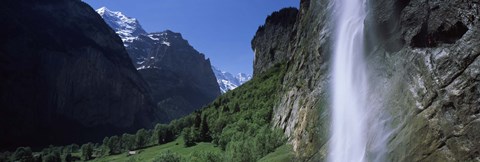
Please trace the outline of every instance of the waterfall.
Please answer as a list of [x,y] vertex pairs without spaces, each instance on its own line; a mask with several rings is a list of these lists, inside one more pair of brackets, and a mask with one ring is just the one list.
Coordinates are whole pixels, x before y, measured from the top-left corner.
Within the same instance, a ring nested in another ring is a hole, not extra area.
[[368,92],[367,75],[366,68],[363,57],[364,26],[364,22],[366,15],[364,0],[335,0],[336,10],[332,18],[336,23],[335,43],[333,61],[333,93],[331,131],[331,139],[329,146],[328,160],[332,162],[358,162],[367,161],[368,126],[367,123],[367,101]]

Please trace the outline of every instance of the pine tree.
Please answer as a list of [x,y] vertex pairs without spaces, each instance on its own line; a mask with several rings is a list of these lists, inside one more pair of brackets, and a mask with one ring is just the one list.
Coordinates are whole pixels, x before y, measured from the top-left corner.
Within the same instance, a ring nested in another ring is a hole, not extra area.
[[206,142],[210,142],[212,140],[210,134],[210,132],[208,124],[207,116],[205,115],[204,114],[201,126],[200,131],[201,140]]
[[93,145],[92,143],[89,143],[82,145],[81,150],[81,155],[83,160],[90,160],[92,159],[93,149]]

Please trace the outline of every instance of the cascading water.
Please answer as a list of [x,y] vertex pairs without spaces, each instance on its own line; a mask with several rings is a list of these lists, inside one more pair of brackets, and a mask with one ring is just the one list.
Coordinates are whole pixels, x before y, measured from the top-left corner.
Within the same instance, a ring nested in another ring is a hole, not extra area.
[[363,60],[364,22],[366,15],[364,0],[335,0],[336,10],[332,20],[336,20],[336,28],[333,67],[333,99],[332,122],[331,128],[332,132],[332,136],[329,146],[330,148],[328,156],[329,161],[334,162],[357,162],[366,161],[368,135],[367,124],[367,109],[366,109],[368,90],[366,67]]

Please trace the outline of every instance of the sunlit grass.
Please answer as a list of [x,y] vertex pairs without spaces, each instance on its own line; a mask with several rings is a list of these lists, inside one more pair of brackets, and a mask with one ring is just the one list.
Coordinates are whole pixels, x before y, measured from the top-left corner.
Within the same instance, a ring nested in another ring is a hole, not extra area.
[[184,157],[188,157],[192,153],[196,151],[206,151],[217,152],[215,151],[222,152],[219,148],[214,146],[212,143],[202,142],[198,143],[194,146],[190,147],[185,147],[184,144],[183,138],[178,138],[175,141],[161,145],[147,148],[139,150],[135,150],[140,153],[135,155],[127,156],[127,153],[102,157],[91,160],[93,162],[108,162],[113,161],[117,162],[132,161],[142,161],[146,162],[153,161],[156,157],[162,153],[169,151],[180,155]]

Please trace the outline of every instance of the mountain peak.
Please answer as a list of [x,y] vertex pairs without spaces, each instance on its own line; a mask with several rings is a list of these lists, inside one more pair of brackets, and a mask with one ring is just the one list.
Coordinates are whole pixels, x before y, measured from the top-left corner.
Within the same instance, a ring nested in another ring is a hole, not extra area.
[[240,86],[252,78],[252,76],[247,74],[241,73],[236,74],[238,75],[232,75],[231,73],[221,70],[214,66],[212,66],[212,70],[214,73],[217,79],[217,83],[218,83],[222,93],[225,93],[236,88]]
[[95,11],[101,15],[102,15],[106,12],[111,12],[109,9],[104,6],[96,10]]
[[96,10],[96,11],[105,21],[109,26],[115,30],[117,34],[121,37],[123,42],[130,42],[138,36],[143,34],[147,34],[147,33],[142,27],[139,22],[135,18],[129,17],[118,11],[112,11],[110,10],[106,7],[102,7]]

